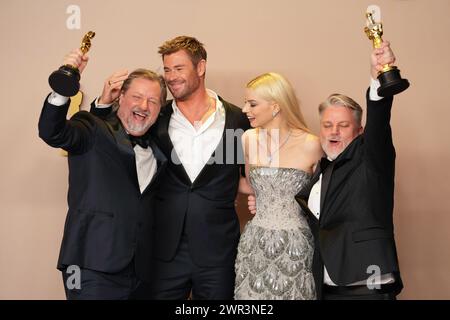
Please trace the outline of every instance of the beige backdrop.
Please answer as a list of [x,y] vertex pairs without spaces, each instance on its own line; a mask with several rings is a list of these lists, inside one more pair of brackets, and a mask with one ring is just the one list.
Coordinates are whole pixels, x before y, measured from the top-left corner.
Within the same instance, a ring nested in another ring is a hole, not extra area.
[[[318,133],[317,104],[332,92],[342,92],[362,102],[369,77],[368,70],[370,43],[363,32],[365,8],[373,1],[359,0],[278,0],[228,0],[106,1],[2,0],[0,5],[1,73],[2,115],[0,121],[2,153],[0,160],[0,299],[64,299],[61,277],[55,267],[66,213],[67,170],[66,159],[38,138],[37,123],[43,99],[49,91],[47,80],[49,73],[60,66],[64,54],[78,45],[84,33],[91,29],[97,32],[90,54],[91,60],[82,80],[85,107],[101,91],[103,79],[118,68],[148,67],[162,71],[160,58],[156,52],[158,46],[165,40],[181,34],[197,36],[205,44],[208,51],[207,85],[235,104],[242,105],[243,87],[249,79],[263,72],[272,71],[280,72],[291,80],[301,100],[304,113],[311,128]],[[412,84],[409,90],[395,98],[392,121],[397,157],[395,220],[398,250],[405,288],[400,297],[404,299],[450,299],[450,256],[448,246],[450,238],[450,198],[448,185],[450,156],[448,119],[450,115],[447,99],[450,87],[449,36],[450,28],[450,0],[381,0],[376,3],[382,8],[386,39],[390,40],[398,58],[397,65]],[[75,3],[81,7],[81,30],[68,30],[66,7]],[[248,218],[247,211],[240,209],[242,223]]]

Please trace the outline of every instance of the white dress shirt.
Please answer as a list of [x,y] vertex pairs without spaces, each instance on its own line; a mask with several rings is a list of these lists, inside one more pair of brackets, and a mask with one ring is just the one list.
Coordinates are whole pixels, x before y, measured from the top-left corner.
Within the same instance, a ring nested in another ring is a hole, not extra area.
[[[139,186],[141,193],[143,192],[150,182],[157,170],[157,162],[154,156],[152,149],[149,147],[144,149],[137,144],[134,148],[137,174]],[[54,92],[49,96],[48,101],[49,103],[55,106],[61,106],[65,104],[69,99],[68,97],[62,96]],[[98,105],[98,98],[95,103],[96,107],[108,107],[111,105]]]
[[[169,124],[168,133],[175,149],[173,150],[183,166],[191,181],[193,183],[210,158],[220,142],[223,135],[225,123],[225,109],[217,94],[211,90],[207,90],[208,95],[215,100],[216,108],[214,112],[202,123],[191,124],[181,112],[177,106],[174,99],[172,103],[173,111]],[[176,162],[176,157],[172,157],[172,161]]]
[[[314,185],[311,190],[308,201],[308,206],[310,210],[318,220],[320,217],[320,201],[321,193],[322,173],[317,181]],[[357,285],[365,285],[369,284],[373,286],[390,283],[392,283],[395,281],[394,277],[391,273],[380,275],[379,281],[371,281],[365,280],[356,282],[348,285],[350,286]],[[377,94],[377,90],[380,86],[379,81],[371,79],[369,94],[369,99],[373,101],[377,101],[383,99]],[[332,286],[337,286],[332,280],[327,271],[326,266],[324,266],[324,276],[323,280],[324,284]],[[371,276],[371,274],[368,274],[368,280]],[[331,161],[331,159],[327,159]]]
[[139,186],[141,193],[146,189],[157,170],[157,162],[155,158],[151,147],[143,148],[138,145],[134,147],[136,166]]

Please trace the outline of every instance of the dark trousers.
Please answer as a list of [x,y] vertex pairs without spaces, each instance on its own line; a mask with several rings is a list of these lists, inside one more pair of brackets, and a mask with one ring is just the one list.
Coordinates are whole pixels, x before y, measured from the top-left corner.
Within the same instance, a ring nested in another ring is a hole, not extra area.
[[233,298],[235,276],[233,260],[229,265],[217,267],[202,267],[195,264],[190,256],[187,236],[183,235],[177,252],[173,260],[168,262],[155,259],[153,263],[154,267],[151,291],[153,299],[164,300],[180,300],[187,299],[192,293],[192,299],[223,300],[229,300]]
[[145,291],[138,290],[143,283],[136,277],[134,269],[134,262],[133,262],[123,270],[117,273],[111,274],[88,269],[81,268],[77,270],[63,270],[62,274],[66,296],[67,300],[118,300],[145,299]]
[[395,291],[397,286],[396,284],[388,284],[386,285],[381,285],[379,289],[370,289],[366,286],[357,286],[337,287],[325,285],[323,287],[323,300],[396,300],[396,295]]

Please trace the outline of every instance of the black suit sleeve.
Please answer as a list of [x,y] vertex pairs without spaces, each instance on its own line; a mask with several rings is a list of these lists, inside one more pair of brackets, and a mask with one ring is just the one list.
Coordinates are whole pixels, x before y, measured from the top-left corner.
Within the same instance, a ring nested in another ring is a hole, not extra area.
[[95,104],[95,100],[96,100],[95,98],[94,100],[91,104],[90,113],[100,118],[101,119],[105,119],[111,114],[113,109],[112,106],[111,106],[104,108],[97,108]]
[[[245,168],[245,155],[244,157],[245,152],[242,143],[242,139],[240,138],[238,142],[238,148],[240,148],[241,152],[240,151],[241,157],[240,156],[238,160],[241,162],[240,169],[241,176],[246,177]],[[244,132],[251,128],[248,118],[242,113],[240,113],[239,116],[239,125],[238,127],[244,131],[242,132]]]
[[49,145],[56,148],[61,148],[69,152],[76,154],[80,154],[88,151],[92,146],[94,142],[95,132],[97,126],[95,122],[95,118],[87,112],[81,111],[75,114],[70,120],[66,120],[67,112],[70,105],[70,99],[64,106],[55,106],[49,103],[46,97],[43,108],[40,116],[38,125],[39,133],[39,137]]
[[393,164],[395,160],[395,151],[392,139],[392,133],[390,124],[391,110],[393,101],[393,97],[386,97],[378,101],[371,101],[369,98],[369,92],[368,90],[366,95],[367,103],[367,119],[364,134],[364,150],[366,159],[373,167],[376,171],[384,171],[393,167]]

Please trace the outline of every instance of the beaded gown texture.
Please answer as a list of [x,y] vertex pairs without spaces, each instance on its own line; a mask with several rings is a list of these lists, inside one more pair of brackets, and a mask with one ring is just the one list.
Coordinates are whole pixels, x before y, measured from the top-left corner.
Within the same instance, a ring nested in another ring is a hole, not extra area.
[[314,241],[306,219],[294,197],[310,180],[311,176],[306,172],[293,168],[255,167],[250,167],[249,180],[255,192],[257,212],[253,219],[247,223],[242,233],[239,244],[235,267],[236,274],[235,289],[235,300],[249,300],[253,299],[264,300],[307,300],[316,299],[315,287],[312,272],[312,262],[314,247]]

